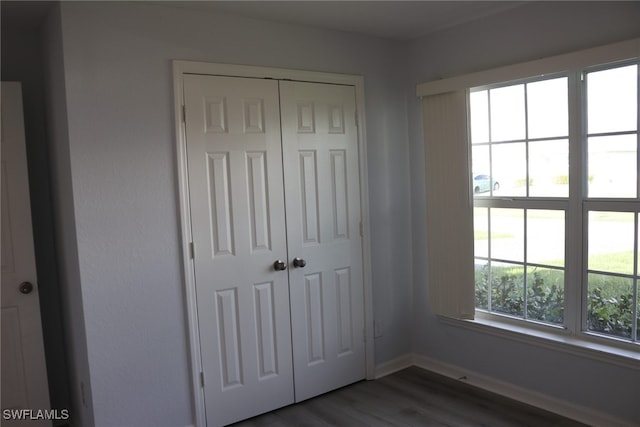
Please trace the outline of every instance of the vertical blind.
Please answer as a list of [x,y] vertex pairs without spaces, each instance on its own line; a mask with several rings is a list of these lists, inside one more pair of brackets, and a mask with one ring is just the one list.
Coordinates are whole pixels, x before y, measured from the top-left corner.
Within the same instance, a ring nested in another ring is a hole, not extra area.
[[467,98],[465,90],[460,90],[422,97],[426,172],[426,202],[428,291],[430,311],[438,315],[463,319],[473,319],[475,310],[474,306],[473,223],[473,204],[470,189],[470,166],[467,119]]

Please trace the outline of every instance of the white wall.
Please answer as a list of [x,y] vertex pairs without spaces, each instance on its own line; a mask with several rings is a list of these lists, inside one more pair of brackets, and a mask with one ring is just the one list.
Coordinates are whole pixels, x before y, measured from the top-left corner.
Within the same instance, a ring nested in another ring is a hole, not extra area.
[[[75,219],[74,229],[63,220],[60,226],[65,239],[73,240],[64,253],[72,257],[77,244],[78,277],[68,277],[76,296],[68,300],[83,312],[88,370],[78,369],[74,381],[90,382],[95,426],[135,425],[182,426],[192,423],[187,331],[180,249],[171,65],[172,58],[290,68],[365,75],[368,160],[371,213],[373,282],[375,313],[383,322],[385,335],[376,341],[377,364],[411,351],[410,319],[411,263],[406,106],[400,61],[406,59],[405,52],[395,44],[378,39],[156,5],[119,2],[70,2],[61,4],[61,23],[65,92],[55,94],[58,102],[67,103],[68,147],[60,146],[56,156],[59,191],[66,196],[61,210],[72,209],[67,220]],[[90,411],[81,425],[90,426]],[[65,269],[73,274],[74,264]]]
[[415,286],[414,307],[414,349],[419,354],[503,381],[636,423],[640,423],[640,409],[638,402],[640,387],[640,370],[628,369],[443,324],[427,310],[427,290],[425,228],[424,171],[424,156],[420,104],[415,95],[415,84],[423,82],[535,59],[632,38],[640,36],[640,2],[581,2],[539,3],[533,2],[512,10],[417,40],[410,45],[409,69],[411,74],[407,87],[411,169],[413,274]]

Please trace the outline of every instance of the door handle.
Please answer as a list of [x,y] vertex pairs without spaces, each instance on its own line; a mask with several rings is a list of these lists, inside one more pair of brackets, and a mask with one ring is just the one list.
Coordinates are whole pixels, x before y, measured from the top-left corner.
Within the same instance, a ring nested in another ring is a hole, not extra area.
[[32,292],[33,290],[33,285],[29,282],[22,282],[19,287],[19,291],[23,294],[28,294]]
[[278,260],[274,262],[273,267],[276,271],[282,271],[286,270],[287,266],[285,262],[281,260]]
[[306,266],[306,261],[303,259],[296,257],[295,259],[294,257],[293,263],[294,267],[302,268]]

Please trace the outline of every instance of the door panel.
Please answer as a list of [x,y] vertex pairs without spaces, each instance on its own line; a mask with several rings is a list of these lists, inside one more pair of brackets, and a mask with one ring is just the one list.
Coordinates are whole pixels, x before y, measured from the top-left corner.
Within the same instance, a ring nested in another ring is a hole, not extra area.
[[[1,226],[2,241],[1,254],[1,302],[1,376],[2,380],[1,399],[2,410],[13,409],[50,410],[39,302],[28,183],[26,150],[23,123],[21,84],[2,82],[1,147]],[[51,426],[50,420],[3,420],[2,426]],[[27,282],[32,285],[32,290],[20,289],[22,284]]]
[[277,81],[210,76],[186,75],[185,82],[186,130],[190,202],[191,206],[197,300],[207,417],[210,424],[226,424],[259,414],[293,402],[293,380],[287,272],[273,269],[274,260],[287,260],[280,125]]
[[365,378],[364,315],[361,235],[359,231],[361,221],[356,116],[354,87],[348,86],[282,81],[280,85],[289,259],[300,258],[306,261],[305,267],[293,267],[289,270],[296,402]]

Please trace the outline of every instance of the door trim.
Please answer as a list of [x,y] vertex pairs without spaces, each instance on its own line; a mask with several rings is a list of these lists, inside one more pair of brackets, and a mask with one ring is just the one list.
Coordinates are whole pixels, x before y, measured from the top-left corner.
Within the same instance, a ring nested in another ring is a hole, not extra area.
[[302,81],[308,82],[349,85],[355,87],[358,128],[358,143],[360,198],[362,221],[363,284],[365,337],[366,379],[373,379],[375,375],[373,325],[373,293],[371,277],[371,254],[368,190],[368,174],[367,167],[364,80],[363,76],[266,67],[173,60],[174,115],[176,138],[178,183],[180,218],[181,244],[187,315],[192,389],[194,398],[194,426],[206,426],[205,400],[201,377],[202,367],[199,334],[194,267],[191,245],[191,229],[186,146],[186,130],[183,115],[184,98],[183,91],[185,74],[195,74]]

